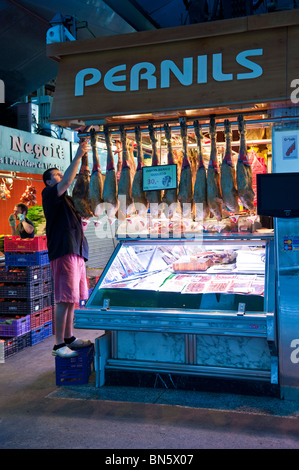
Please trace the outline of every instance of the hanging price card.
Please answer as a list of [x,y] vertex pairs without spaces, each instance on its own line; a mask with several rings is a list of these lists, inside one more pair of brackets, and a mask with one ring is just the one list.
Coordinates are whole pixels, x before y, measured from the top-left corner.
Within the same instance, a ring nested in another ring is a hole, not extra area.
[[175,189],[177,186],[177,164],[172,165],[164,165],[148,167],[143,167],[143,191]]

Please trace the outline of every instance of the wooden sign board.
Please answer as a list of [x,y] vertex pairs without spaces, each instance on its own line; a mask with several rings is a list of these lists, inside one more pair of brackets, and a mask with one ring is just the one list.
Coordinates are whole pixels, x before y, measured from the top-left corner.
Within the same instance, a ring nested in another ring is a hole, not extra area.
[[286,12],[222,21],[118,36],[48,45],[48,55],[60,61],[60,65],[50,121],[63,125],[67,123],[100,123],[110,116],[145,115],[155,112],[169,112],[173,110],[188,110],[221,106],[235,106],[241,103],[257,103],[288,100],[291,92],[290,82],[298,73],[297,45],[299,37],[299,10]]

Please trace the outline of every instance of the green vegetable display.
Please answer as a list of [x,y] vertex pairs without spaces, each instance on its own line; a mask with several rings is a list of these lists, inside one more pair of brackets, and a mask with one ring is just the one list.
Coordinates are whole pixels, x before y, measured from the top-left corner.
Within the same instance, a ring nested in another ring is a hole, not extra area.
[[43,209],[41,205],[36,205],[28,209],[27,218],[31,220],[34,224],[35,228],[35,234],[38,235],[43,235],[45,234],[45,230],[46,220],[44,214]]

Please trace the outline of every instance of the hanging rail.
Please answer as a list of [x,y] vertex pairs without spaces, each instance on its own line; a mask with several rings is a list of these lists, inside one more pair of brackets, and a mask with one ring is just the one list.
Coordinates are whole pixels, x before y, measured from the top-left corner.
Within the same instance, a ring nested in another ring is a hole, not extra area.
[[43,182],[43,180],[41,179],[36,179],[29,177],[24,177],[18,176],[16,172],[11,171],[10,173],[6,174],[1,172],[0,174],[0,178],[10,178],[20,180],[34,181]]
[[[245,124],[251,125],[260,124],[264,124],[264,127],[269,127],[270,124],[276,121],[284,121],[280,118],[278,119],[263,119],[259,120],[249,121]],[[141,132],[148,133],[148,127],[146,127],[150,122],[146,124],[144,123],[139,123],[140,127],[142,124]],[[117,125],[116,127],[115,124],[111,128],[111,134],[119,134],[120,132]],[[85,133],[78,133],[78,137],[89,137],[91,133],[87,132]],[[224,124],[221,123],[217,123],[217,130],[224,130]],[[236,128],[237,130],[238,123],[237,121],[233,122],[231,122],[232,129]],[[162,130],[162,125],[161,123],[157,124],[156,129],[157,131]],[[104,135],[104,131],[96,131],[95,134],[100,136]],[[173,126],[171,129],[175,131],[180,130],[180,126]],[[132,133],[132,134],[136,131],[133,129],[126,129],[128,134]],[[193,130],[193,124],[191,125],[187,125],[187,130]],[[201,127],[209,129],[209,124],[202,124]],[[127,125],[131,127],[134,125],[130,123]],[[287,120],[291,120],[288,117]],[[164,122],[170,122],[169,120]],[[295,119],[298,120],[298,117]]]

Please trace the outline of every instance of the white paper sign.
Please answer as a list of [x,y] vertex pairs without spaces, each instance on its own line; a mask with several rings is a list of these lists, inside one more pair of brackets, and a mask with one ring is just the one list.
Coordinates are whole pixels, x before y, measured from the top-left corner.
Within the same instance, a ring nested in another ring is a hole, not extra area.
[[282,143],[283,159],[286,160],[294,159],[298,159],[298,147],[297,136],[298,135],[294,134],[293,135],[289,135],[285,136],[282,137]]

